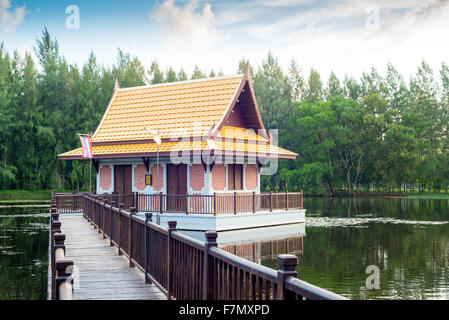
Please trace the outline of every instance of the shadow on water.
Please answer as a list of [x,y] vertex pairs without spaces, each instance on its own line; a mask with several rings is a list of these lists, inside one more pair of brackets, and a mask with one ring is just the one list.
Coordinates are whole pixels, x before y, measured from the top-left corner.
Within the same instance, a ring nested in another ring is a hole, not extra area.
[[[339,198],[332,200],[320,198],[304,200],[304,207],[307,209],[305,235],[302,239],[302,250],[286,248],[273,254],[265,254],[268,247],[277,241],[290,243],[299,240],[291,235],[286,235],[283,240],[270,241],[266,240],[241,243],[226,247],[241,256],[277,270],[277,254],[288,252],[298,256],[297,271],[301,279],[352,299],[449,299],[449,199],[364,198],[354,199]],[[379,268],[380,289],[367,289],[365,282],[370,274],[364,273],[369,265],[374,265]]]
[[34,207],[27,203],[21,208],[16,202],[13,206],[5,206],[0,208],[0,300],[26,300],[47,299],[47,293],[48,247],[48,229],[49,209],[45,207],[39,206]]

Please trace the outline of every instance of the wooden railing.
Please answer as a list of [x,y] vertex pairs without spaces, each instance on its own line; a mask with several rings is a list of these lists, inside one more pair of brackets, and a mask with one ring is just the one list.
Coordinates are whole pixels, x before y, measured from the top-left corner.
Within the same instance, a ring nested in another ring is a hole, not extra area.
[[53,196],[58,212],[63,213],[79,213],[83,212],[84,207],[83,206],[84,202],[83,198],[83,194],[74,192],[72,193],[54,193]]
[[50,236],[50,262],[49,260],[51,278],[49,291],[51,296],[49,298],[52,300],[73,300],[73,280],[72,276],[73,260],[66,259],[65,252],[65,234],[61,234],[61,223],[59,220],[59,215],[57,212],[57,195],[52,194],[51,206],[50,229],[49,238]]
[[[135,192],[128,194],[102,194],[101,196],[110,203],[113,201],[117,204],[122,203],[124,209],[128,211],[131,207],[135,207],[137,212],[167,213],[190,214],[204,214],[208,215],[227,214],[250,213],[265,211],[281,210],[285,211],[303,209],[303,194],[300,192],[271,193],[273,192],[258,194],[254,192],[250,193],[214,193],[213,195],[179,194],[140,194]],[[71,194],[55,194],[55,196],[58,212],[63,213],[79,213],[83,212],[84,206],[83,194],[77,193]]]
[[[134,202],[130,200],[128,203],[133,203],[138,212],[169,213],[196,214],[208,214],[212,215],[223,214],[253,213],[261,211],[287,210],[303,209],[303,194],[299,192],[293,193],[264,193],[258,194],[254,192],[250,193],[242,193],[235,192],[231,193],[215,193],[212,195],[191,195],[187,194],[183,195],[145,194],[134,194]],[[110,198],[111,194],[106,197]]]
[[309,299],[344,299],[343,297],[299,280],[296,273],[297,257],[293,255],[278,255],[279,268],[277,271],[236,256],[217,248],[217,232],[205,232],[206,242],[201,242],[176,231],[176,221],[169,221],[167,229],[152,222],[152,213],[145,213],[145,219],[136,216],[136,209],[132,206],[128,212],[122,203],[117,205],[114,200],[110,202],[100,196],[84,195],[84,217],[101,233],[105,239],[109,239],[111,246],[116,246],[119,254],[125,255],[129,260],[130,267],[138,267],[145,275],[145,281],[155,284],[169,299],[211,300],[220,299],[259,300],[266,299],[292,299],[296,300]]

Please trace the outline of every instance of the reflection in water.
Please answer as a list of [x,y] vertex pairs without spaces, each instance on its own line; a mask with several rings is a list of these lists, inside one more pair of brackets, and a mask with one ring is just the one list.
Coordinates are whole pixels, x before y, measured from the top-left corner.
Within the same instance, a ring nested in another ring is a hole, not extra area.
[[237,244],[221,246],[220,249],[246,259],[260,264],[262,259],[276,259],[279,254],[291,253],[292,254],[303,254],[303,236],[297,236],[299,237],[288,238],[276,240]]
[[[306,237],[301,241],[302,255],[292,248],[278,253],[289,252],[298,256],[297,272],[300,279],[353,299],[449,299],[449,199],[365,198],[351,199],[339,198],[332,200],[320,198],[306,198],[303,203],[306,210]],[[277,253],[267,252],[270,241],[264,241],[237,245],[235,253],[277,270]],[[367,290],[364,284],[368,275],[364,272],[369,265],[377,265],[380,270],[380,290]],[[286,239],[277,241],[282,244]],[[248,252],[243,251],[246,246]]]
[[16,206],[5,208],[0,208],[0,300],[11,299],[17,300],[22,299],[46,299],[47,295],[48,246],[48,225],[49,217],[48,208],[34,207],[28,203],[23,207]]

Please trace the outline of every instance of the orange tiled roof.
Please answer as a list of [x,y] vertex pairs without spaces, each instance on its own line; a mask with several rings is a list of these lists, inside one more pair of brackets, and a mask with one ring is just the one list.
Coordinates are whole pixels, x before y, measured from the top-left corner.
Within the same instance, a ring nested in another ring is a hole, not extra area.
[[159,128],[162,139],[192,136],[206,136],[213,125],[217,125],[228,107],[242,80],[243,75],[229,77],[195,80],[132,88],[118,89],[100,124],[92,138],[92,143],[103,142],[141,140],[149,139],[149,134],[142,128],[147,127],[153,129]]
[[[275,146],[265,143],[254,143],[230,141],[224,141],[218,138],[215,142],[217,148],[215,150],[219,152],[241,152],[258,153],[262,156],[276,156],[289,158],[293,158],[297,156],[297,154]],[[130,155],[128,156],[156,153],[157,151],[157,147],[156,143],[133,143],[131,144],[93,145],[92,149],[94,157],[98,157],[103,155],[111,156]],[[159,152],[164,153],[176,151],[201,151],[210,150],[208,143],[204,140],[199,141],[187,141],[163,142],[159,147]],[[82,153],[82,148],[78,148],[60,155],[61,158],[68,158],[81,157]]]
[[[220,130],[216,136],[217,152],[243,152],[254,153],[261,152],[262,155],[295,158],[297,154],[268,144],[265,133],[260,134],[245,128],[224,126],[220,129],[219,125],[229,112],[230,108],[237,98],[246,81],[249,81],[249,68],[244,75],[169,83],[132,88],[118,89],[114,94],[101,122],[92,137],[92,150],[95,158],[118,157],[133,157],[150,156],[157,151],[157,144],[149,141],[153,138],[144,128],[158,129],[162,142],[159,149],[160,153],[168,153],[174,151],[197,151],[210,150],[207,141],[177,141],[189,137],[210,137],[212,127]],[[58,155],[63,159],[82,159],[82,150],[80,148]]]

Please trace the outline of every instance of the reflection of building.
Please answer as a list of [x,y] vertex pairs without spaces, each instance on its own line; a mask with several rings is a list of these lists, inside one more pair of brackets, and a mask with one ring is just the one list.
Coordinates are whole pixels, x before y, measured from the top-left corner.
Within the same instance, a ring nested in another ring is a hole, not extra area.
[[295,237],[266,241],[236,244],[221,246],[220,249],[254,262],[258,263],[262,262],[259,260],[267,258],[270,259],[276,258],[278,254],[283,254],[287,253],[292,254],[303,254],[303,236],[299,236]]

